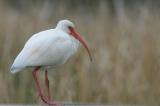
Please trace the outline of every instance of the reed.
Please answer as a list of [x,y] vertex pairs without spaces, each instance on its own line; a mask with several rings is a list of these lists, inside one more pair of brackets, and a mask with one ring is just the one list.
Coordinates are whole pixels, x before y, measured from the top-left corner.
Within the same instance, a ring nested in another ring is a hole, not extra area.
[[[65,8],[64,4],[61,4],[60,6],[53,10],[46,4],[40,7],[32,7],[25,13],[17,11],[1,4],[0,9],[0,82],[0,103],[9,104],[29,104],[36,103],[37,101],[41,102],[37,97],[37,95],[31,73],[31,71],[20,72],[14,75],[10,73],[10,67],[15,57],[23,47],[24,44],[31,35],[38,32],[46,29],[53,28],[58,20],[66,18],[72,20],[75,24],[78,30],[87,40],[92,52],[93,58],[93,62],[90,62],[87,54],[83,48],[80,48],[77,54],[66,64],[61,68],[54,71],[50,71],[49,79],[50,79],[53,100],[67,102],[91,103],[122,104],[160,104],[160,65],[160,28],[160,16],[159,11],[152,11],[148,5],[141,6],[137,6],[137,10],[132,11],[121,6],[117,6],[117,13],[115,17],[112,17],[108,7],[102,3],[101,3],[96,13],[90,13],[79,11],[71,11]],[[40,72],[39,80],[43,81],[44,77],[42,72]],[[133,11],[133,14],[129,13]]]

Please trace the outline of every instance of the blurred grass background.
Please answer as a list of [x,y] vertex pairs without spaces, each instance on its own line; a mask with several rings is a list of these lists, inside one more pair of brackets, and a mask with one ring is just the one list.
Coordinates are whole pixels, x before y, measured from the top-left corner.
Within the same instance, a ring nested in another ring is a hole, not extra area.
[[[160,2],[157,0],[58,0],[60,1],[52,0],[1,0],[0,3],[0,103],[9,104],[13,103],[16,104],[29,104],[36,103],[37,101],[41,102],[37,97],[35,86],[32,78],[31,71],[20,72],[14,75],[10,73],[10,67],[15,58],[22,48],[29,37],[34,34],[40,31],[52,28],[54,28],[57,22],[62,19],[68,19],[74,22],[78,30],[84,37],[90,46],[93,57],[93,62],[90,62],[87,54],[83,48],[81,47],[76,55],[67,63],[61,68],[54,71],[50,71],[49,77],[52,91],[53,100],[65,102],[93,103],[116,104],[160,104],[160,28],[160,7],[159,9]],[[39,72],[39,79],[43,84],[44,76],[44,72]]]

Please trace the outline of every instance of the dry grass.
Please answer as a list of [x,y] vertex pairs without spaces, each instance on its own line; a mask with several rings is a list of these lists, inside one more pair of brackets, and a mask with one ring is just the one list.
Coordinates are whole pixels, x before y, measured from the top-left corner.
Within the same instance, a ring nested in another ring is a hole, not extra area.
[[[86,103],[95,103],[118,104],[159,104],[160,102],[160,54],[160,13],[151,10],[147,5],[142,7],[141,6],[137,7],[137,14],[132,14],[122,7],[118,7],[118,13],[115,19],[111,17],[107,7],[102,3],[95,14],[91,14],[78,11],[71,12],[62,8],[63,5],[55,10],[50,9],[47,4],[40,8],[39,7],[31,8],[32,11],[28,11],[27,13],[21,13],[3,5],[0,6],[0,79],[0,103],[22,103],[20,104],[34,103],[38,100],[31,74],[31,71],[22,72],[12,75],[9,70],[12,63],[17,54],[22,48],[27,39],[33,34],[45,29],[52,28],[58,20],[66,18],[71,20],[75,23],[77,28],[86,39],[91,49],[93,57],[93,62],[91,63],[85,50],[81,48],[75,56],[66,64],[62,68],[55,71],[51,71],[49,77],[51,85],[53,99],[57,101],[77,102]],[[40,74],[40,80],[43,81],[44,77],[42,71]]]

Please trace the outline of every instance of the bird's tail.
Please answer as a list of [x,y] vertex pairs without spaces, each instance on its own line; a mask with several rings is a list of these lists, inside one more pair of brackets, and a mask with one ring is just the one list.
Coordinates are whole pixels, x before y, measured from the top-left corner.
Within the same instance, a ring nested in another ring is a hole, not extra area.
[[22,70],[23,70],[23,68],[17,67],[16,67],[12,65],[12,67],[10,69],[11,73],[13,73],[13,74]]

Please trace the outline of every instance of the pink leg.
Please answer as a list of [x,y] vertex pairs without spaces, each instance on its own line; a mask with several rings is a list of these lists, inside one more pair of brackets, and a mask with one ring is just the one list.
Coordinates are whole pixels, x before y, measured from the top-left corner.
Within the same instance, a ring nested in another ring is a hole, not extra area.
[[45,73],[45,82],[47,90],[48,96],[48,100],[51,104],[51,97],[49,85],[48,72],[46,68]]
[[49,101],[48,102],[44,96],[43,92],[42,91],[39,83],[37,77],[37,72],[40,68],[41,67],[37,67],[33,70],[32,74],[35,81],[38,92],[40,97],[42,101],[50,106],[51,105],[55,106],[57,104],[51,104]]

